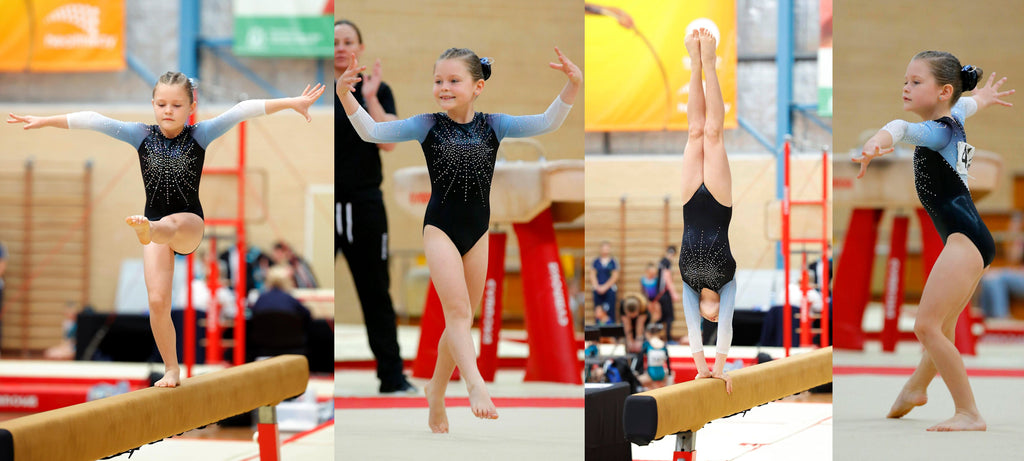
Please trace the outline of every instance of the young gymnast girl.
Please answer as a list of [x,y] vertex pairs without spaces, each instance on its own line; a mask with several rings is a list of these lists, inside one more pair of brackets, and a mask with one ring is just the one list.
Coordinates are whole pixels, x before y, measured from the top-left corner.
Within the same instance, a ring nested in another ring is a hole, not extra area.
[[143,248],[144,273],[149,301],[151,328],[165,368],[165,375],[154,385],[158,387],[177,387],[180,383],[180,368],[177,360],[175,331],[170,317],[174,254],[188,254],[198,249],[204,234],[203,210],[199,200],[199,187],[206,147],[215,139],[243,120],[287,109],[293,109],[310,121],[309,108],[324,91],[324,85],[307,86],[300,97],[266,100],[249,100],[241,102],[216,118],[193,125],[185,124],[196,107],[191,80],[180,72],[168,72],[161,76],[153,91],[152,102],[156,125],[113,120],[94,112],[81,112],[45,117],[9,114],[8,123],[24,123],[24,129],[51,127],[96,130],[129,144],[138,151],[146,199],[144,214],[126,217],[126,223],[133,228]]
[[926,389],[936,374],[940,373],[955,403],[954,416],[931,427],[929,431],[986,430],[986,424],[978,411],[962,360],[953,342],[957,318],[975,290],[983,271],[992,262],[995,252],[993,239],[975,207],[967,186],[968,171],[975,149],[966,142],[964,120],[979,110],[994,104],[1011,106],[1000,98],[1015,91],[998,91],[1006,79],[994,80],[994,73],[990,75],[985,86],[973,91],[973,97],[960,97],[962,92],[974,90],[983,70],[973,66],[963,66],[955,56],[947,52],[925,51],[915,55],[907,66],[903,90],[903,109],[914,113],[925,121],[920,123],[895,120],[887,124],[865,143],[861,156],[852,160],[861,164],[860,179],[872,159],[893,151],[893,144],[901,141],[915,146],[914,161],[915,184],[918,196],[944,243],[944,247],[935,263],[925,284],[915,322],[914,332],[926,350],[918,366],[901,391],[888,414],[889,418],[899,418],[927,401]]
[[433,97],[443,112],[418,115],[404,120],[378,123],[372,119],[351,94],[362,70],[355,58],[337,82],[338,95],[352,124],[364,141],[382,143],[416,140],[420,142],[425,156],[432,188],[423,223],[424,250],[432,280],[443,306],[445,326],[438,345],[438,356],[433,377],[424,388],[430,409],[428,424],[433,433],[448,432],[448,423],[444,405],[444,394],[454,367],[458,367],[466,383],[473,414],[479,418],[496,419],[498,415],[476,365],[474,348],[470,334],[475,306],[482,299],[487,263],[487,235],[489,224],[489,197],[498,146],[503,138],[534,136],[556,130],[568,114],[582,81],[581,71],[556,48],[559,62],[549,66],[565,73],[569,81],[544,114],[525,116],[475,113],[472,105],[482,91],[491,72],[491,59],[480,58],[470,50],[451,48],[442,53],[434,65]]
[[[724,380],[728,394],[732,392],[732,380],[723,370],[732,338],[732,321],[736,289],[735,275],[736,265],[728,242],[728,230],[732,215],[731,176],[723,139],[724,105],[716,70],[716,40],[709,30],[701,28],[687,35],[684,40],[691,62],[691,75],[687,108],[689,131],[683,157],[682,197],[687,199],[683,208],[684,226],[678,266],[684,283],[683,303],[691,351],[698,370],[697,378],[715,378]],[[700,318],[719,323],[714,369],[709,371],[703,350]],[[702,69],[705,75],[706,89],[702,83]]]

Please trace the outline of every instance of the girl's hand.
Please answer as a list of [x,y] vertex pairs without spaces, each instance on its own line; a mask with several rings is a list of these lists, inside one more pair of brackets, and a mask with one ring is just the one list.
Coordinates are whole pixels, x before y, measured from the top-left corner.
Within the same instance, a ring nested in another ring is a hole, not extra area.
[[558,47],[554,47],[560,63],[549,63],[549,66],[553,69],[559,70],[566,74],[567,78],[573,85],[578,86],[582,83],[582,73],[578,67],[573,63],[560,51]]
[[311,122],[311,117],[308,112],[309,107],[323,94],[325,87],[322,83],[318,83],[311,88],[308,84],[301,96],[293,98],[295,103],[293,109],[300,114],[303,115],[307,122]]
[[339,78],[338,77],[337,83],[339,90],[339,96],[341,96],[340,91],[341,87],[346,87],[350,93],[355,91],[354,83],[361,81],[359,74],[367,68],[364,66],[360,66],[357,59],[354,54],[352,54],[349,66]]
[[855,162],[860,163],[860,170],[857,176],[858,179],[862,178],[866,172],[867,167],[871,160],[873,159],[894,151],[894,147],[883,148],[872,140],[868,141],[863,150],[861,157],[856,157],[852,159]]
[[7,121],[10,124],[23,123],[26,125],[22,128],[26,130],[31,129],[36,129],[44,127],[44,117],[31,116],[31,115],[20,116],[12,113],[9,113]]
[[1002,100],[1001,98],[1016,93],[1013,89],[1000,92],[999,89],[1006,81],[1006,76],[994,82],[995,72],[989,74],[988,80],[985,85],[972,91],[972,96],[978,104],[979,110],[993,104],[997,104],[1009,107],[1013,107],[1013,104]]
[[711,378],[712,374],[710,370],[706,370],[708,371],[698,371],[694,378],[694,379]]
[[379,57],[375,62],[373,69],[370,75],[366,77],[362,86],[361,90],[364,100],[369,101],[376,97],[378,91],[381,83],[382,65]]
[[733,389],[731,377],[727,374],[723,372],[719,372],[717,373],[712,373],[711,377],[722,380],[725,382],[727,394],[731,394]]

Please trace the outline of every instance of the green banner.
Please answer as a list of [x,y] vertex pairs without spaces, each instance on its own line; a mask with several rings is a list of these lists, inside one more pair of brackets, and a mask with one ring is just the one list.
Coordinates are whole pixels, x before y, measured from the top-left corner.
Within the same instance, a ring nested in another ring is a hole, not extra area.
[[333,16],[296,17],[264,16],[236,16],[234,24],[234,54],[241,56],[274,57],[317,57],[324,58],[333,56]]

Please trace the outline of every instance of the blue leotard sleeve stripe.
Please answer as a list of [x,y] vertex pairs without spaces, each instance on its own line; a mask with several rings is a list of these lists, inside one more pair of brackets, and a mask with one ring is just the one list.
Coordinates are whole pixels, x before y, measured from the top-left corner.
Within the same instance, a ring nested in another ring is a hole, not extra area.
[[952,135],[952,130],[944,124],[934,121],[928,121],[917,123],[912,123],[901,120],[895,120],[882,127],[892,135],[894,143],[899,142],[904,142],[918,146],[922,146],[936,151],[940,150],[950,142]]
[[383,122],[377,122],[360,106],[356,113],[348,117],[354,129],[364,141],[374,143],[389,143],[415,140],[422,143],[425,139],[430,129],[434,124],[434,118],[432,114],[422,114],[402,120]]
[[546,111],[541,114],[522,116],[513,116],[505,114],[491,114],[489,122],[493,129],[499,141],[507,137],[525,137],[536,136],[554,131],[559,128],[564,121],[572,106],[562,101],[560,97],[556,97]]
[[92,111],[68,113],[66,117],[69,129],[86,129],[97,131],[127,143],[137,149],[148,134],[148,126],[139,122],[125,122],[109,118]]
[[246,100],[237,104],[227,111],[212,119],[197,123],[193,132],[193,137],[200,145],[204,150],[214,140],[225,133],[237,124],[245,120],[260,116],[265,115],[265,100]]
[[[736,287],[735,277],[719,291],[720,299],[719,308],[716,353],[727,355],[730,347],[733,335],[733,316],[735,307]],[[701,332],[701,315],[699,307],[700,300],[699,294],[688,285],[683,283],[683,304],[686,320],[691,351],[693,353],[703,352],[703,340]]]
[[703,340],[701,332],[701,317],[699,309],[699,294],[684,282],[683,287],[683,300],[684,314],[686,321],[691,351],[693,354],[703,351]]
[[961,97],[956,104],[951,110],[951,115],[959,122],[963,125],[965,120],[976,113],[978,109],[977,101],[972,97]]
[[720,297],[720,304],[718,318],[718,325],[716,350],[717,354],[727,355],[730,347],[733,335],[733,317],[735,305],[736,290],[737,290],[735,278],[723,286],[719,293]]

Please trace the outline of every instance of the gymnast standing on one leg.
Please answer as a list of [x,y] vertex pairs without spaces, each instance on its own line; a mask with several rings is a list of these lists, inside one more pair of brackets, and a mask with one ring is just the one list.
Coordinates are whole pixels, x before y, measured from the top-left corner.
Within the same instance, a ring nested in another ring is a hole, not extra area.
[[425,390],[430,408],[428,424],[433,432],[448,432],[448,423],[444,407],[444,393],[456,364],[465,380],[473,414],[479,418],[496,419],[498,414],[476,365],[474,348],[470,334],[475,306],[482,299],[487,263],[490,188],[499,144],[503,138],[534,136],[556,130],[568,114],[582,81],[581,71],[556,48],[560,63],[549,66],[566,74],[568,82],[544,114],[525,116],[473,112],[473,103],[482,91],[491,71],[491,61],[487,58],[482,59],[470,50],[450,48],[435,61],[433,93],[435,100],[444,112],[418,115],[404,120],[379,123],[372,119],[351,94],[362,70],[355,58],[337,82],[338,94],[353,126],[364,141],[382,143],[416,140],[420,142],[425,156],[432,187],[423,225],[424,250],[431,276],[444,310],[445,328],[438,345],[438,356],[434,373]]
[[[691,350],[698,370],[697,378],[716,378],[725,381],[727,392],[732,393],[732,380],[723,370],[732,338],[732,321],[736,289],[735,275],[736,265],[728,242],[728,230],[732,214],[731,175],[723,139],[724,105],[716,70],[716,38],[707,30],[702,28],[687,35],[684,40],[691,62],[691,75],[687,108],[689,131],[683,157],[682,197],[686,200],[683,211],[684,226],[679,259],[679,268],[684,283],[683,302]],[[709,370],[703,350],[701,318],[719,323],[714,370]],[[702,69],[705,73],[706,89],[702,84]]]
[[241,102],[216,118],[188,126],[187,120],[196,107],[191,80],[179,72],[168,72],[161,76],[153,91],[152,102],[156,125],[114,120],[93,112],[80,112],[46,117],[9,115],[7,123],[24,123],[24,129],[51,127],[95,130],[132,145],[138,152],[146,198],[144,214],[126,217],[126,223],[133,228],[143,248],[144,273],[149,300],[151,328],[165,368],[164,377],[155,383],[155,387],[177,387],[180,383],[180,368],[177,360],[174,327],[170,317],[174,254],[188,254],[198,249],[204,234],[204,217],[198,194],[206,147],[240,121],[286,109],[293,109],[310,121],[308,110],[324,91],[323,84],[305,88],[301,96],[268,100],[249,100]]
[[960,97],[962,92],[974,90],[983,72],[974,66],[962,66],[958,59],[948,52],[926,51],[916,54],[907,66],[903,91],[903,109],[914,113],[926,121],[917,123],[895,120],[887,124],[865,143],[861,156],[853,159],[861,164],[860,179],[872,159],[893,151],[894,143],[902,141],[916,146],[914,156],[915,184],[919,198],[944,242],[944,247],[935,263],[925,284],[913,330],[925,349],[920,363],[901,391],[888,414],[888,418],[901,418],[913,408],[927,403],[927,387],[939,371],[956,405],[953,417],[931,427],[928,431],[986,430],[986,424],[979,413],[962,360],[953,342],[957,319],[973,293],[985,268],[991,264],[995,253],[994,241],[976,209],[967,186],[968,171],[975,149],[966,142],[964,120],[979,110],[994,104],[1011,105],[999,98],[1012,94],[1013,90],[999,92],[1005,78],[994,83],[994,72],[985,86],[973,92],[973,97]]

